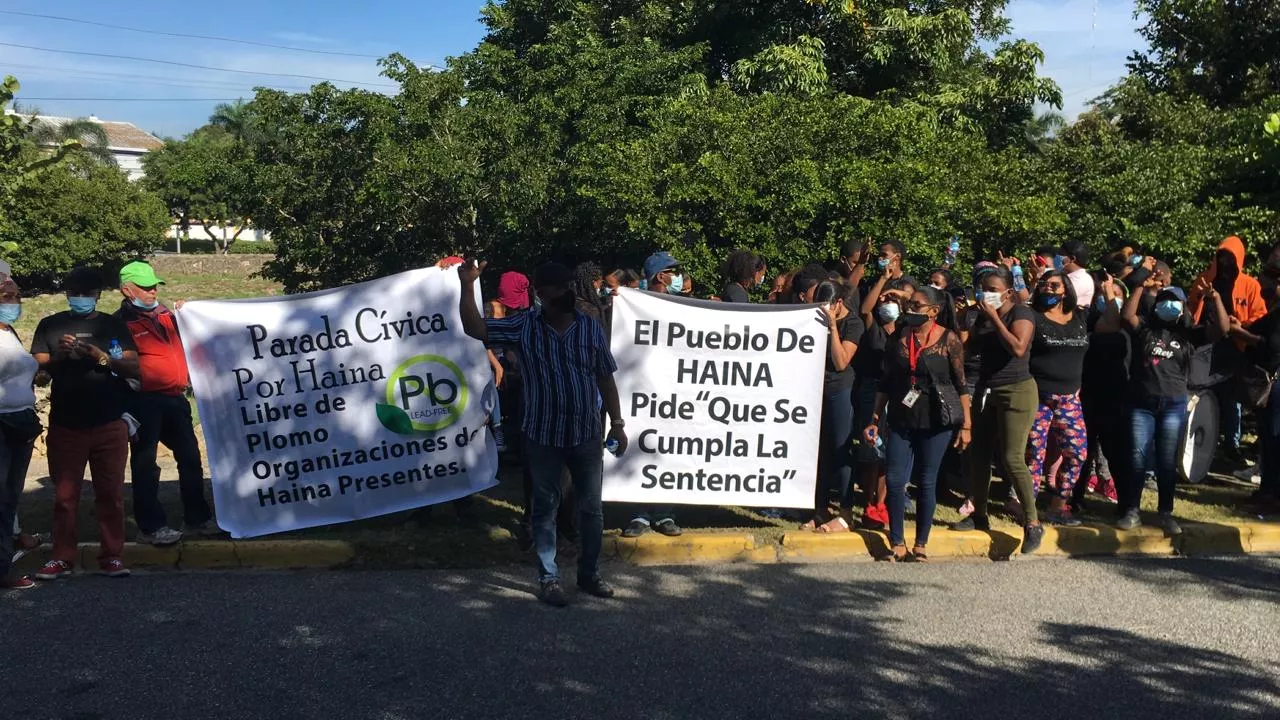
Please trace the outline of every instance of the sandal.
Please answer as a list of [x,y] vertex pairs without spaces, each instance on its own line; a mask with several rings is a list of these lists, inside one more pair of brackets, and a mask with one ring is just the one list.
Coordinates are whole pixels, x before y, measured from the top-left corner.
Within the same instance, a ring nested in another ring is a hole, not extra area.
[[916,545],[912,550],[910,556],[910,560],[914,562],[926,563],[929,561],[925,545]]
[[[880,561],[893,563],[906,561],[908,557],[905,545],[900,545],[898,546],[893,546],[890,553],[877,558]],[[902,552],[900,554],[896,551],[901,548]]]
[[847,520],[842,516],[837,516],[816,528],[815,532],[822,534],[827,534],[841,532],[850,532],[851,528]]

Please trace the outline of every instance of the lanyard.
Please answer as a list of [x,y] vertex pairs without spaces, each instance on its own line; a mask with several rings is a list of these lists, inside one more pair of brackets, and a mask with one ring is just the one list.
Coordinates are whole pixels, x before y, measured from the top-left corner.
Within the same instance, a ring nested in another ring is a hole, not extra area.
[[[919,357],[926,346],[921,346],[916,339],[915,333],[911,332],[908,336],[908,340],[907,344],[909,365],[913,382],[914,381]],[[934,336],[934,332],[931,331],[926,339],[928,345],[932,345]]]

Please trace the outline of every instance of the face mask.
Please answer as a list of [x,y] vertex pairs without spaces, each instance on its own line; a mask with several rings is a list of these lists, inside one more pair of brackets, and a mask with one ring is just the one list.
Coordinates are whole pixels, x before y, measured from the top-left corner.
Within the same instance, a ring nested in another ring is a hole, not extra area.
[[886,324],[894,321],[898,319],[900,315],[900,309],[898,304],[886,302],[878,306],[876,310],[877,317],[881,322]]
[[1065,260],[1064,256],[1058,255],[1054,257],[1053,265],[1056,271],[1062,271],[1065,265],[1066,260]]
[[945,291],[947,286],[934,283],[930,285],[933,288],[940,291]]
[[[1100,295],[1095,300],[1094,305],[1096,310],[1100,313],[1105,312],[1106,308],[1106,298]],[[1123,309],[1123,302],[1121,298],[1113,298],[1113,304],[1119,309]]]
[[887,269],[890,263],[890,259],[886,258],[878,258],[877,261],[877,268],[883,271]]
[[908,312],[902,314],[900,320],[906,326],[914,328],[922,326],[928,320],[928,316],[926,314],[917,312]]
[[998,309],[1003,305],[1003,292],[985,291],[980,294],[982,303],[993,308]]
[[1183,309],[1183,305],[1180,301],[1172,300],[1162,300],[1155,305],[1154,312],[1155,316],[1164,323],[1171,323],[1175,321],[1182,315]]
[[22,306],[19,304],[0,304],[0,323],[11,325],[15,323],[22,315]]
[[684,279],[683,275],[677,275],[673,274],[670,282],[667,287],[667,292],[670,294],[679,294],[683,291],[684,283]]
[[92,297],[73,296],[68,298],[68,306],[73,314],[82,315],[88,315],[95,311],[96,307],[97,299]]
[[1052,308],[1058,306],[1063,299],[1063,295],[1041,295],[1039,298],[1039,304],[1046,308]]
[[131,301],[134,306],[140,309],[147,310],[152,310],[158,307],[158,301],[153,301],[150,303],[145,303],[133,297]]

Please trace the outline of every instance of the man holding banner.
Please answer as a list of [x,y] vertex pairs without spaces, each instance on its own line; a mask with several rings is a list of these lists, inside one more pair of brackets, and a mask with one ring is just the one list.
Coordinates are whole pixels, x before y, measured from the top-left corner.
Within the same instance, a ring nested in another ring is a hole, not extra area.
[[510,318],[485,320],[479,311],[474,288],[485,264],[468,261],[458,268],[461,291],[459,307],[464,333],[489,344],[519,348],[525,373],[523,394],[525,411],[521,430],[525,435],[526,457],[533,479],[532,517],[535,547],[539,560],[540,600],[557,608],[569,604],[560,584],[556,562],[557,539],[555,518],[561,498],[561,475],[567,466],[572,480],[580,515],[581,554],[579,558],[577,584],[582,591],[600,598],[613,598],[614,590],[597,572],[603,537],[602,486],[603,457],[600,406],[601,399],[610,419],[609,441],[618,443],[614,453],[620,456],[628,446],[614,374],[617,368],[601,325],[575,308],[574,275],[566,266],[551,263],[537,269],[532,283],[542,307]]

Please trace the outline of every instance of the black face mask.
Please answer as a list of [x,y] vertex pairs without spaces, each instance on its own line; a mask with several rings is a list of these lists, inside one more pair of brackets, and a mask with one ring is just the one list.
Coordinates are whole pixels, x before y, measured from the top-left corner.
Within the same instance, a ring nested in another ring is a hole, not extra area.
[[559,313],[566,314],[572,313],[575,307],[576,301],[576,296],[571,290],[561,295],[551,299],[544,301],[544,306]]
[[919,327],[926,323],[929,318],[925,313],[913,312],[906,312],[900,316],[899,321],[906,326],[914,328]]

